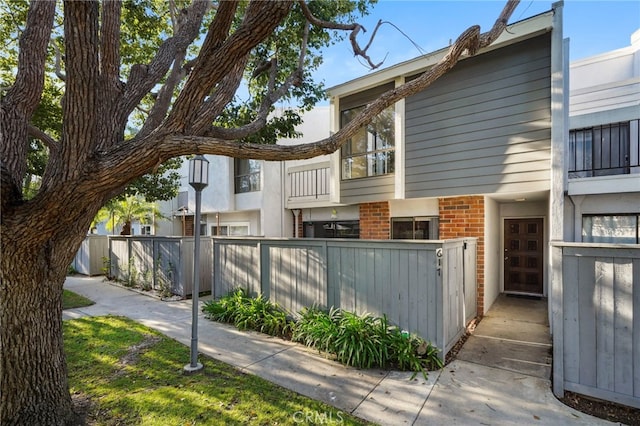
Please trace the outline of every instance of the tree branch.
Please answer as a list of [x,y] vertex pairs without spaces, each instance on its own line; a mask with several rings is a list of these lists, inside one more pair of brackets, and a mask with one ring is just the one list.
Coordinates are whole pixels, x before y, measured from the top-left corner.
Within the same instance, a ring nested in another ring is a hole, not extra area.
[[102,4],[102,21],[100,39],[100,59],[101,73],[102,77],[106,83],[107,88],[111,89],[119,86],[120,54],[120,32],[121,8],[122,4],[118,1],[108,1]]
[[291,87],[301,83],[305,57],[307,52],[309,31],[309,23],[304,28],[297,68],[288,76],[284,83],[276,89],[275,86],[278,73],[278,64],[275,58],[270,62],[270,76],[267,88],[267,93],[264,98],[254,120],[246,125],[236,128],[211,127],[206,133],[207,136],[217,138],[228,140],[244,138],[264,128],[267,123],[268,114],[271,112],[271,107],[279,100],[288,93]]
[[28,132],[31,137],[41,140],[45,145],[49,148],[50,152],[56,152],[60,150],[60,146],[59,142],[54,139],[45,133],[45,132],[33,125],[29,124],[28,128]]
[[[21,194],[22,179],[26,171],[26,160],[28,149],[28,124],[41,98],[44,85],[44,78],[47,49],[52,29],[55,12],[56,2],[35,1],[30,4],[25,29],[20,38],[20,50],[18,58],[18,66],[15,81],[0,101],[0,136],[2,140],[0,147],[2,166],[2,186],[12,188],[7,191],[3,188],[3,194]],[[9,198],[3,198],[2,207],[11,202]]]
[[291,2],[279,2],[251,1],[246,11],[244,19],[239,28],[220,45],[216,44],[213,36],[210,42],[203,45],[193,70],[165,123],[165,129],[174,132],[183,132],[195,119],[195,115],[201,106],[204,100],[218,83],[234,68],[236,59],[244,57],[276,28],[289,13],[291,6]]
[[163,42],[152,61],[145,65],[134,65],[131,70],[120,105],[117,109],[121,115],[120,119],[125,121],[131,112],[144,96],[165,76],[176,57],[176,52],[189,46],[198,35],[202,20],[209,6],[209,2],[205,0],[195,0],[184,13],[184,18],[177,34]]
[[367,54],[366,52],[372,43],[375,36],[379,28],[383,23],[379,20],[368,43],[364,49],[360,47],[356,39],[357,35],[360,31],[366,32],[366,29],[358,23],[344,24],[328,21],[321,20],[313,15],[308,6],[304,0],[299,0],[299,4],[304,15],[311,24],[323,28],[348,31],[351,31],[349,38],[355,56],[359,56],[366,60],[372,70],[381,66],[384,61],[375,64]]
[[92,166],[92,170],[96,170],[96,176],[100,175],[100,170],[105,170],[105,174],[114,173],[137,174],[131,178],[141,175],[159,162],[182,155],[197,154],[223,155],[239,158],[247,158],[277,161],[306,159],[335,152],[350,138],[386,108],[403,98],[419,92],[425,89],[454,66],[465,51],[475,52],[495,41],[517,5],[518,0],[512,0],[506,5],[493,28],[487,33],[480,35],[478,26],[471,27],[460,35],[447,54],[440,61],[417,78],[396,88],[389,90],[367,106],[360,114],[334,134],[318,142],[288,146],[243,143],[211,137],[183,135],[167,131],[155,133],[152,138],[120,145],[98,159],[98,164]]

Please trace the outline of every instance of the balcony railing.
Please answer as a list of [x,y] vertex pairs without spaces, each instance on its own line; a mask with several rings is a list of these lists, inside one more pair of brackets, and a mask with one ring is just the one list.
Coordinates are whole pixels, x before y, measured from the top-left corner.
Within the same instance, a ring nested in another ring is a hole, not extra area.
[[325,198],[329,196],[329,174],[330,176],[329,167],[324,167],[313,169],[289,172],[289,185],[290,191],[289,198],[293,200]]
[[572,130],[569,135],[569,152],[568,163],[569,178],[576,178],[628,174],[632,173],[634,169],[640,167],[640,138],[638,129],[640,120],[631,120],[633,121],[605,125],[582,129]]

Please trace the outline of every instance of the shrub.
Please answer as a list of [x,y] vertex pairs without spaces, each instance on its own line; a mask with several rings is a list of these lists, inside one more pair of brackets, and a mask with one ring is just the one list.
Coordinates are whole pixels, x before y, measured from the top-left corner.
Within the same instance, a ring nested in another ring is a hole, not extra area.
[[426,378],[428,370],[442,368],[442,363],[438,356],[438,350],[418,336],[407,333],[395,326],[389,325],[387,316],[375,317],[368,314],[358,315],[348,311],[333,309],[326,311],[314,307],[302,310],[300,319],[295,325],[292,337],[294,341],[301,342],[320,351],[334,354],[341,363],[359,368],[369,368],[374,367],[387,368],[391,367],[414,372],[412,378],[421,371]]
[[245,330],[255,330],[269,335],[287,337],[291,334],[292,322],[287,316],[286,312],[260,295],[254,298],[250,297],[248,292],[244,289],[237,289],[218,300],[209,301],[204,303],[203,311],[206,317],[215,321],[234,324],[238,329]]

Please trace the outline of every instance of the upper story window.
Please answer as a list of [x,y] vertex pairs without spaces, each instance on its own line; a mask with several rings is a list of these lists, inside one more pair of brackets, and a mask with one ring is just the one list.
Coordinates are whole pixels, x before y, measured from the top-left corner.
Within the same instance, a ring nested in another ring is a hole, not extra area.
[[[395,126],[395,109],[393,105],[386,109],[369,124],[359,130],[357,134],[348,140],[342,148],[341,152],[342,172],[342,179],[351,179],[389,174],[394,172]],[[341,111],[341,127],[347,124],[366,107],[362,106]]]
[[255,191],[259,191],[261,189],[260,176],[261,163],[259,160],[247,159],[234,159],[235,187],[235,193],[243,193]]
[[639,120],[610,124],[581,129],[571,130],[569,134],[569,178],[629,174],[632,168],[640,165],[640,139],[638,129]]

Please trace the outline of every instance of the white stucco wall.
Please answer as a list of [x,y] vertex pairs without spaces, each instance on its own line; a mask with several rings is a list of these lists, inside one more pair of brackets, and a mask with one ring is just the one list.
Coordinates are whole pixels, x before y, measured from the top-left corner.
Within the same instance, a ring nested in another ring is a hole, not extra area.
[[484,270],[484,312],[478,313],[484,315],[495,301],[502,289],[502,280],[501,275],[503,271],[502,267],[503,263],[501,229],[502,231],[499,205],[497,201],[489,197],[485,197],[484,213],[485,227]]

